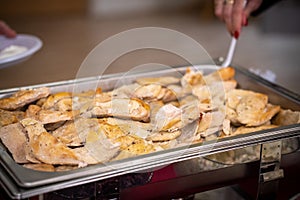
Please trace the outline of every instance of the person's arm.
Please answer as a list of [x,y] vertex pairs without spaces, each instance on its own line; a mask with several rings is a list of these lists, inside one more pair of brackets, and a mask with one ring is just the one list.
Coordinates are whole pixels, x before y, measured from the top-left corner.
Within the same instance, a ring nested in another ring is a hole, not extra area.
[[0,34],[5,36],[9,38],[13,38],[16,37],[16,32],[11,28],[3,21],[0,20]]

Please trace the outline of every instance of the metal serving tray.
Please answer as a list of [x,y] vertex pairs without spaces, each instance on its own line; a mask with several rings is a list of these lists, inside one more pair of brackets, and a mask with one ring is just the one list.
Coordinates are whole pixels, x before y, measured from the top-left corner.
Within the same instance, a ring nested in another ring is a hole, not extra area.
[[[2,186],[12,198],[25,198],[48,192],[101,180],[129,173],[140,172],[147,170],[153,170],[166,165],[182,161],[226,151],[283,139],[296,137],[300,136],[300,124],[294,124],[277,128],[225,138],[203,143],[194,144],[187,147],[180,147],[135,157],[102,164],[93,165],[74,170],[62,172],[45,172],[28,169],[17,164],[13,159],[5,147],[0,142],[0,180]],[[53,93],[61,91],[82,91],[99,87],[105,90],[112,89],[117,85],[130,83],[139,77],[178,76],[183,75],[188,67],[173,67],[175,68],[152,71],[137,72],[125,75],[121,74],[105,75],[101,77],[94,77],[44,84],[4,90],[0,91],[0,98],[7,96],[21,89],[36,88],[44,86],[50,87]],[[271,103],[281,105],[282,108],[296,110],[300,111],[300,100],[299,95],[267,81],[251,73],[247,70],[240,67],[235,67],[236,71],[235,79],[239,82],[239,88],[248,89],[267,94]],[[206,74],[216,70],[216,66],[193,66]]]

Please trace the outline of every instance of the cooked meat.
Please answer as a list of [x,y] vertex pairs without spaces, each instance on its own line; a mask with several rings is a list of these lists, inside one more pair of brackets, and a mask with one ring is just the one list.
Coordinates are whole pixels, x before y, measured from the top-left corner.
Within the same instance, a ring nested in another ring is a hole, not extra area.
[[50,89],[45,87],[43,87],[41,88],[34,89],[30,90],[21,90],[10,97],[6,98],[0,99],[0,109],[9,110],[15,110],[40,99],[46,97],[50,94]]
[[[241,104],[238,105],[237,110],[238,115],[237,118],[239,122],[246,125],[247,126],[258,126],[262,125],[271,120],[272,117],[280,111],[280,106],[270,105],[272,104],[267,104],[266,107],[261,110],[257,110],[254,108],[249,108],[249,106]],[[247,108],[248,108],[250,109],[248,111]]]
[[120,149],[120,145],[118,144],[113,143],[112,141],[107,138],[101,129],[97,132],[91,132],[93,131],[88,132],[86,139],[86,142],[85,147],[91,156],[98,162],[103,162],[101,163],[107,162],[113,158],[119,153]]
[[79,160],[82,160],[84,163],[89,164],[95,164],[99,163],[89,152],[87,148],[83,147],[79,147],[81,148],[76,148],[71,150],[75,153]]
[[172,131],[169,132],[167,131],[163,131],[152,133],[154,134],[149,135],[147,139],[153,141],[153,142],[166,141],[172,140],[178,138],[181,134],[181,130],[176,130]]
[[38,112],[38,120],[42,122],[43,124],[47,124],[59,122],[64,121],[73,120],[76,115],[78,115],[78,112],[74,111],[68,111],[62,112],[60,111],[46,110],[43,109]]
[[135,120],[138,121],[149,122],[150,116],[150,109],[149,105],[142,101],[138,99],[123,99],[113,98],[112,101],[104,102],[97,102],[95,103],[95,107],[91,110],[92,114],[93,115],[99,117],[117,117]]
[[155,128],[154,127],[155,132],[164,131],[170,131],[170,129],[176,129],[182,128],[182,122],[181,124],[182,114],[182,110],[170,104],[166,104],[160,108],[156,114],[155,119],[152,123]]
[[143,140],[137,140],[139,141],[135,142],[127,147],[126,151],[127,151],[135,155],[139,155],[146,154],[153,152],[156,150],[154,146],[153,145],[148,143]]
[[128,133],[123,131],[118,125],[114,125],[104,122],[100,122],[100,127],[101,133],[104,133],[107,138],[113,143],[114,143],[120,146],[120,150],[127,151],[131,153],[136,155],[148,153],[154,151],[154,147],[150,144],[148,144],[145,140],[138,136],[133,134],[134,135],[129,135]]
[[20,123],[14,123],[1,128],[0,129],[0,137],[2,142],[8,149],[17,163],[28,163],[28,161],[26,158],[25,147],[27,140],[25,131],[21,125]]
[[97,132],[99,128],[99,124],[97,119],[85,118],[79,118],[74,121],[69,121],[67,122],[62,126],[52,132],[52,135],[59,139],[62,142],[68,146],[70,146],[74,147],[83,145],[85,141],[87,135],[89,131],[93,131]]
[[189,68],[186,72],[184,76],[181,79],[181,85],[183,89],[184,93],[186,93],[187,94],[192,92],[192,88],[197,85],[205,85],[205,82],[203,74],[201,71],[193,71],[193,70]]
[[25,113],[25,117],[28,118],[30,118],[38,120],[38,116],[39,112],[41,109],[41,107],[37,105],[29,105]]
[[235,72],[234,68],[230,67],[225,67],[227,68],[221,68],[209,74],[204,77],[207,84],[210,84],[216,81],[225,81],[225,82],[229,80],[234,78]]
[[277,125],[284,126],[282,125],[287,125],[296,124],[300,123],[300,111],[293,111],[289,109],[281,109],[272,122]]
[[135,98],[150,100],[158,100],[162,99],[163,95],[164,95],[162,90],[162,86],[157,84],[152,84],[148,85],[145,85],[141,86],[135,90],[133,94]]
[[237,106],[240,102],[240,100],[248,96],[251,100],[251,97],[255,98],[255,101],[259,101],[260,103],[259,102],[260,106],[262,104],[265,106],[268,102],[268,96],[264,94],[259,93],[248,90],[238,89],[232,89],[234,90],[230,90],[226,95],[226,100],[227,105],[231,108],[236,109]]
[[38,121],[34,119],[30,118],[26,118],[20,121],[20,122],[25,129],[28,135],[29,140],[34,139],[32,138],[36,135],[38,135],[43,132],[46,132],[46,130],[41,122]]
[[146,138],[148,135],[152,133],[154,128],[152,124],[150,123],[144,123],[142,122],[129,120],[116,118],[105,118],[100,120],[102,120],[105,122],[109,123],[109,124],[118,126],[126,135],[135,135],[142,138]]
[[140,85],[136,83],[133,84],[123,85],[117,88],[116,88],[110,92],[111,96],[115,98],[131,98],[133,97],[133,93],[134,93],[136,89],[140,87]]
[[53,109],[56,103],[63,99],[70,99],[72,96],[72,94],[68,92],[60,92],[49,96],[43,104],[42,107],[44,109]]
[[253,127],[249,127],[241,126],[236,129],[233,133],[233,135],[243,134],[252,132],[256,132],[257,131],[269,129],[279,127],[275,125],[261,125],[263,126]]
[[113,125],[108,123],[102,122],[100,120],[99,128],[100,126],[101,131],[105,134],[107,138],[112,140],[113,141],[118,138],[124,136],[128,135],[123,131],[122,130],[118,125]]
[[0,128],[7,125],[12,124],[17,122],[23,118],[24,118],[24,112],[20,111],[8,111],[0,109]]
[[135,79],[137,80],[135,81],[141,85],[157,84],[160,85],[164,86],[174,84],[176,84],[180,82],[180,79],[175,77],[168,76],[164,77],[147,77]]
[[59,164],[78,165],[82,163],[82,161],[78,159],[73,151],[55,137],[49,133],[45,130],[42,123],[33,119],[27,118],[23,120],[22,119],[21,123],[25,128],[29,136],[29,140],[28,144],[32,153],[36,159],[44,163],[49,164]]
[[62,112],[71,111],[72,111],[73,107],[72,109],[72,98],[64,98],[60,100],[54,105],[54,109]]
[[57,139],[63,143],[68,146],[73,146],[73,147],[82,145],[84,141],[81,140],[75,126],[74,121],[68,121],[63,125],[52,132],[52,135],[56,137]]
[[27,163],[29,164],[24,164],[23,166],[29,169],[37,170],[41,171],[54,172],[55,170],[54,166],[49,164],[39,163],[41,164],[37,164]]
[[29,146],[31,147],[33,155],[39,160],[43,162],[43,163],[57,165],[57,164],[62,165],[66,164],[69,165],[80,165],[83,161],[79,160],[75,153],[69,148],[48,132],[43,132],[38,135],[34,135],[34,137],[29,140]]

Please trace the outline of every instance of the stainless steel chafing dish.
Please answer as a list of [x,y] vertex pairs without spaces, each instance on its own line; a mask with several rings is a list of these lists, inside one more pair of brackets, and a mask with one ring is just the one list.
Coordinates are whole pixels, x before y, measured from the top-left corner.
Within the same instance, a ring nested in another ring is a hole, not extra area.
[[[267,143],[279,141],[285,139],[295,138],[300,136],[300,124],[294,124],[277,128],[224,138],[213,141],[203,143],[193,144],[187,147],[180,147],[126,159],[111,162],[104,164],[91,165],[87,167],[65,172],[44,172],[27,169],[15,163],[11,156],[4,146],[0,143],[0,171],[1,169],[0,177],[1,185],[12,198],[25,198],[61,189],[85,184],[126,174],[140,172],[151,171],[170,164],[193,159],[231,150],[239,149]],[[247,89],[267,94],[270,102],[277,104],[286,109],[300,110],[300,100],[299,95],[293,93],[283,88],[269,82],[251,73],[247,70],[240,67],[235,67],[236,71],[235,79],[238,81],[240,88]],[[94,89],[94,85],[99,85],[104,89],[108,90],[115,86],[119,79],[124,74],[113,74],[100,77],[83,78],[79,79],[18,88],[8,89],[0,91],[0,98],[4,97],[17,91],[20,89],[35,88],[46,86],[51,88],[51,92],[69,91],[77,87],[81,90]],[[171,69],[143,72],[133,74],[124,76],[127,84],[140,77],[177,76],[184,73],[187,67],[175,67]],[[215,70],[215,67],[203,66],[195,66],[206,74]]]

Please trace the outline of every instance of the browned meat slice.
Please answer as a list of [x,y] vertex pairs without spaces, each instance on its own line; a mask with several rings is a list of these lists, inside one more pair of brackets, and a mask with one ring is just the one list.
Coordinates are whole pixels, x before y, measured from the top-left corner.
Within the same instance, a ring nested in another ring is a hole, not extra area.
[[141,85],[157,84],[166,86],[167,85],[176,84],[180,82],[180,79],[175,77],[168,76],[164,77],[149,77],[139,78],[135,81]]
[[280,111],[280,106],[270,105],[272,104],[267,104],[267,105],[264,109],[260,110],[245,110],[244,108],[240,109],[239,105],[237,109],[238,116],[237,118],[239,122],[246,125],[247,126],[259,126],[264,124],[271,120],[271,119],[274,115]]
[[37,164],[27,163],[29,164],[24,164],[23,166],[29,169],[41,171],[54,172],[55,170],[55,169],[53,165],[41,163]]
[[210,84],[215,81],[227,81],[234,78],[235,73],[235,69],[231,67],[227,67],[225,68],[221,68],[205,76],[205,80],[207,84]]
[[62,126],[52,132],[52,135],[59,139],[62,142],[68,146],[72,146],[74,147],[83,145],[85,141],[87,133],[90,131],[97,131],[99,128],[99,124],[97,119],[89,118],[79,118],[74,121],[69,121]]
[[[124,132],[118,125],[114,125],[104,122],[100,122],[100,129],[99,131],[105,135],[107,139],[108,139],[113,143],[119,146],[120,150],[129,152],[134,155],[138,155],[148,153],[155,151],[154,146],[143,139],[142,138],[135,135],[129,135],[129,133],[128,132]],[[100,132],[97,134],[101,136]]]
[[29,146],[31,147],[32,151],[32,152],[36,158],[44,163],[49,164],[58,164],[62,165],[66,164],[71,165],[79,165],[83,162],[79,160],[78,159],[78,158],[74,152],[72,150],[62,143],[58,141],[58,139],[51,135],[51,134],[47,132],[43,132],[38,135],[36,135],[30,140],[29,141]]
[[29,138],[28,146],[29,146],[32,154],[35,158],[44,163],[49,164],[58,164],[79,165],[83,163],[83,162],[79,160],[74,152],[64,144],[55,137],[49,133],[45,130],[42,123],[33,119],[27,118],[23,120],[22,119],[21,123],[25,128],[28,134]]
[[160,94],[163,92],[162,89],[163,87],[161,85],[155,84],[151,84],[149,85],[144,85],[137,88],[133,93],[134,97],[141,99],[152,100],[160,100],[163,96]]
[[8,149],[17,163],[28,163],[28,161],[26,158],[25,147],[27,140],[26,136],[25,135],[25,131],[21,125],[20,123],[14,123],[1,128],[0,129],[0,136],[1,140],[3,143]]
[[0,99],[0,107],[1,109],[10,110],[14,110],[22,107],[28,104],[38,100],[42,98],[47,97],[50,93],[50,89],[46,87],[41,87],[43,88],[39,88],[30,90],[21,90],[16,93],[10,97],[6,98]]
[[25,112],[25,116],[26,118],[30,118],[38,120],[38,114],[41,109],[41,107],[37,105],[29,105]]
[[300,123],[300,111],[293,111],[289,109],[281,109],[279,113],[276,116],[272,122],[277,125],[287,125],[296,124]]
[[54,123],[64,121],[72,120],[78,113],[79,112],[73,111],[75,112],[71,111],[61,112],[62,111],[44,110],[43,109],[38,112],[38,120],[42,122],[44,124]]
[[20,111],[8,111],[0,109],[0,129],[3,125],[4,126],[15,123],[22,119],[23,117],[24,119],[24,112]]
[[202,71],[193,71],[193,70],[189,68],[186,72],[184,76],[181,79],[181,85],[183,89],[184,93],[186,93],[187,94],[192,92],[192,89],[194,86],[205,85],[205,82],[204,77]]
[[166,141],[172,140],[178,138],[181,134],[181,130],[175,130],[171,132],[166,131],[162,131],[154,133],[150,135],[149,136],[147,139],[153,141],[153,142]]
[[43,104],[42,107],[44,109],[50,109],[54,107],[56,103],[63,99],[68,99],[72,97],[72,94],[68,92],[60,92],[49,96]]
[[72,150],[80,160],[81,160],[85,163],[90,164],[95,164],[99,163],[89,152],[87,148],[83,147],[78,148],[72,149]]
[[103,132],[104,131],[92,132],[92,131],[87,134],[85,147],[89,153],[89,155],[95,159],[98,163],[103,162],[108,162],[118,154],[120,149],[119,146],[121,145],[113,143],[110,139],[107,138]]
[[268,97],[267,95],[251,91],[238,89],[233,89],[227,93],[227,100],[226,105],[228,109],[229,107],[230,112],[227,111],[228,117],[234,125],[239,123],[248,126],[259,126],[264,124],[267,122],[280,111],[280,106],[268,104]]
[[135,120],[140,121],[149,122],[150,118],[150,106],[141,100],[139,99],[125,99],[113,98],[112,101],[104,102],[97,102],[95,103],[95,107],[91,110],[92,114],[93,115],[99,117],[117,117]]
[[242,134],[249,133],[257,131],[269,129],[279,127],[275,125],[261,125],[263,126],[253,127],[249,127],[241,126],[236,129],[233,133],[233,135]]

